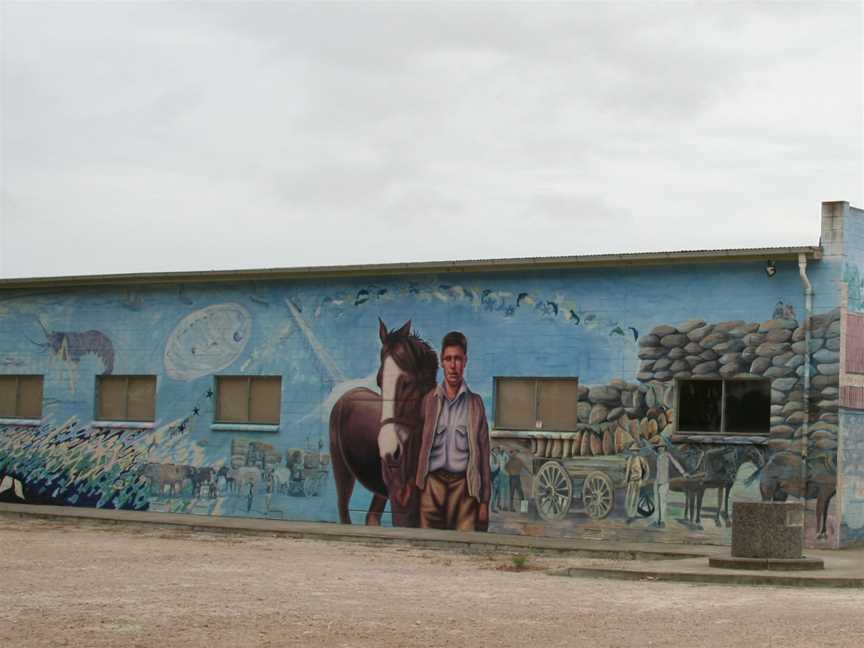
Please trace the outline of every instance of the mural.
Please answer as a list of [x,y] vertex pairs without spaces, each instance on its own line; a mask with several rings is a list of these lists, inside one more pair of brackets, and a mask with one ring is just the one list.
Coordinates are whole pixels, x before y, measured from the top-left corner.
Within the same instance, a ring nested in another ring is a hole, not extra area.
[[231,365],[241,354],[248,340],[251,327],[251,318],[247,310],[238,304],[221,304],[207,307],[187,315],[171,333],[166,344],[164,354],[164,364],[167,375],[175,379],[189,381],[217,372]]
[[356,388],[343,395],[335,404],[330,419],[330,444],[334,462],[340,522],[350,523],[348,505],[355,478],[374,494],[366,520],[368,524],[379,524],[385,505],[389,499],[394,525],[485,532],[489,526],[490,472],[489,432],[482,398],[469,390],[463,378],[467,361],[467,340],[462,333],[454,331],[445,335],[440,350],[445,379],[437,388],[438,358],[430,345],[412,333],[410,320],[397,330],[389,331],[379,319],[379,335],[382,346],[377,382],[381,390],[380,395],[368,389]]
[[[292,282],[265,282],[48,293],[5,299],[0,317],[0,372],[45,375],[43,419],[35,424],[0,419],[0,500],[131,509],[532,534],[728,543],[734,500],[804,498],[808,507],[807,533],[810,545],[834,545],[840,527],[833,498],[838,487],[840,309],[830,310],[799,323],[801,285],[794,264],[768,282],[759,263],[693,271],[692,267],[636,271],[589,270],[518,276],[511,274]],[[760,434],[702,434],[677,432],[676,379],[770,379],[768,422]],[[495,429],[492,386],[494,376],[578,376],[578,425],[574,431],[533,430],[516,433]],[[283,397],[278,428],[271,431],[213,428],[215,374],[282,375]],[[93,420],[94,380],[69,385],[68,373],[157,374],[157,420],[150,424],[105,427]],[[45,342],[33,338],[37,320]],[[811,387],[805,398],[805,365]]]
[[[530,440],[499,437],[499,452],[519,457],[530,470],[529,484],[538,516],[546,522],[565,521],[573,508],[595,521],[618,517],[626,524],[666,530],[671,517],[665,512],[672,502],[676,511],[671,520],[688,531],[703,531],[703,499],[707,490],[716,490],[716,505],[712,515],[714,527],[730,526],[729,496],[734,492],[737,498],[785,501],[789,496],[815,501],[815,540],[826,539],[834,530],[828,520],[830,503],[836,491],[838,420],[838,373],[839,309],[813,318],[802,327],[793,319],[772,319],[759,324],[740,320],[710,324],[695,319],[676,326],[661,325],[639,340],[641,365],[637,383],[615,380],[606,385],[581,386],[579,396],[580,431],[565,434],[544,432],[532,434]],[[673,433],[675,414],[674,379],[696,378],[771,378],[770,428],[768,435],[717,435]],[[806,414],[803,392],[806,327],[810,328],[811,415]],[[518,528],[520,522],[509,515],[508,524]],[[774,314],[795,314],[787,309]]]

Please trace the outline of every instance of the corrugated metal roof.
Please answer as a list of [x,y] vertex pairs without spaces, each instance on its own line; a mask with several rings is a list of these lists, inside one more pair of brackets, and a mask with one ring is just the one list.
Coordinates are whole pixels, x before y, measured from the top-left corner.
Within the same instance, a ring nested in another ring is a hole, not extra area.
[[706,263],[796,260],[801,253],[813,261],[821,258],[821,246],[800,246],[676,251],[586,255],[442,261],[252,269],[142,273],[0,279],[0,290],[36,288],[107,285],[138,285],[143,284],[220,282],[242,280],[294,279],[323,277],[382,276],[405,274],[526,271],[560,268],[643,266],[689,263]]

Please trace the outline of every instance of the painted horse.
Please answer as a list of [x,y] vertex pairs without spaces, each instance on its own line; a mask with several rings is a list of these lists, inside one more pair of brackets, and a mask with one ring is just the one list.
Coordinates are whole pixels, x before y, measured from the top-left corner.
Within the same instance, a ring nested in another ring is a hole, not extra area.
[[757,471],[749,478],[748,483],[760,477],[759,487],[763,501],[785,501],[789,495],[802,499],[816,499],[817,539],[827,539],[827,520],[829,505],[836,492],[836,456],[832,453],[816,453],[808,458],[805,475],[805,482],[802,486],[801,463],[801,456],[792,452],[778,452],[771,457],[764,467]]
[[763,452],[758,447],[742,445],[740,446],[726,446],[711,449],[706,452],[705,461],[706,475],[702,485],[707,489],[712,488],[717,488],[717,507],[714,522],[717,527],[721,527],[721,518],[726,527],[731,526],[731,518],[729,512],[729,502],[732,489],[736,481],[740,468],[747,463],[751,463],[757,471],[765,465],[765,458]]
[[330,446],[340,522],[350,525],[349,502],[356,480],[374,494],[366,518],[366,525],[380,525],[382,514],[389,498],[394,526],[417,526],[419,522],[419,493],[415,485],[422,424],[422,398],[436,386],[438,361],[435,351],[412,331],[410,320],[397,330],[390,331],[379,318],[379,336],[382,344],[377,382],[381,394],[365,388],[355,388],[342,395],[335,404],[330,414]]

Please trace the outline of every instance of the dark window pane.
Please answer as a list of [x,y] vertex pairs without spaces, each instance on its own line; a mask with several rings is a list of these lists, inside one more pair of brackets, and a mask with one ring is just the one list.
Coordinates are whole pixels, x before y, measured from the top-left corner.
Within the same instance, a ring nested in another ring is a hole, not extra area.
[[223,377],[217,378],[217,403],[218,407],[217,414],[217,421],[224,422],[235,422],[243,423],[248,422],[248,403],[249,399],[248,388],[249,379],[245,377]]
[[36,419],[41,417],[42,413],[43,381],[42,376],[21,376],[19,380],[18,412],[17,416],[24,418]]
[[577,425],[578,383],[576,379],[571,380],[546,380],[538,381],[538,410],[539,420],[542,424],[542,429],[556,431],[575,431]]
[[699,380],[685,381],[678,381],[678,403],[679,407],[678,418],[678,431],[719,432],[721,428],[721,416],[722,382],[718,380]]
[[278,424],[280,419],[281,399],[281,379],[277,377],[252,377],[251,387],[249,417],[250,422],[268,424]]
[[746,381],[726,381],[726,408],[725,413],[726,431],[732,433],[768,433],[770,426],[770,385],[768,380],[750,380]]
[[535,429],[535,381],[503,378],[497,379],[495,425],[499,429]]
[[16,405],[17,401],[17,385],[18,381],[17,376],[0,376],[0,416],[5,417],[13,417],[17,416],[17,409]]
[[98,407],[97,418],[101,420],[112,421],[121,421],[126,419],[126,376],[98,377]]
[[155,418],[155,391],[156,381],[155,377],[149,376],[131,376],[128,380],[127,416],[129,420],[136,421],[153,421]]

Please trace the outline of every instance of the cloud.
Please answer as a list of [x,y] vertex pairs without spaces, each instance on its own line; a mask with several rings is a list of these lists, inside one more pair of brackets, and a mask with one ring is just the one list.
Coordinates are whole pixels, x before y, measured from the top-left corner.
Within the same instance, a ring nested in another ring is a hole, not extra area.
[[861,7],[850,4],[580,3],[547,5],[454,3],[60,4],[15,3],[4,6],[4,188],[0,275],[13,276],[449,259],[817,242],[821,200],[864,201]]

